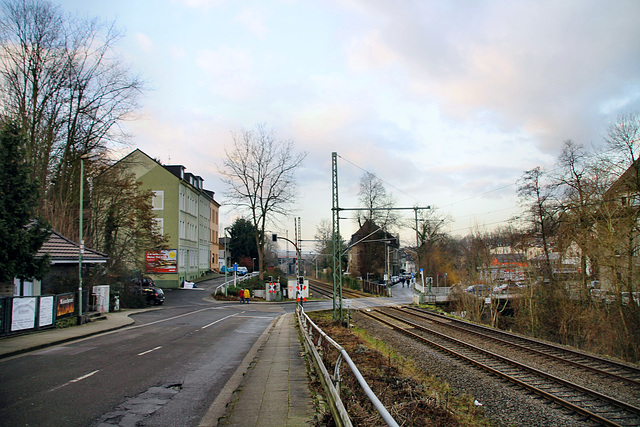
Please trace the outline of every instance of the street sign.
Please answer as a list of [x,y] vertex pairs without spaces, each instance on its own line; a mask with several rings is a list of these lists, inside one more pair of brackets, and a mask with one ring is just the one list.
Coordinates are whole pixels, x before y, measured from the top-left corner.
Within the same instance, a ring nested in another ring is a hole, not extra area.
[[343,306],[346,308],[350,309],[352,306],[352,300],[350,299],[343,299]]

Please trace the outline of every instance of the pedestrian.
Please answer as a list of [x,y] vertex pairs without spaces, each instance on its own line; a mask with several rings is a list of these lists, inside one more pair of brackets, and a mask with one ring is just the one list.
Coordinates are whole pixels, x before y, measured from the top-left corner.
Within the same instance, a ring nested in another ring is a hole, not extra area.
[[247,304],[249,303],[250,297],[250,293],[249,289],[245,289],[244,292],[244,298]]
[[244,303],[244,289],[241,289],[239,293],[240,298],[240,302],[243,303]]

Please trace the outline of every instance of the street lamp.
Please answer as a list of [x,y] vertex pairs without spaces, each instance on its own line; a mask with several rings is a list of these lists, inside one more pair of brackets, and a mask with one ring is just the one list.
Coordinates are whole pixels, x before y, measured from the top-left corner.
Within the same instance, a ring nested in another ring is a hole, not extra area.
[[227,293],[228,284],[227,281],[228,270],[227,263],[227,247],[228,243],[227,234],[229,227],[225,227],[224,230],[224,263],[223,265],[225,273],[225,282],[224,286],[225,292],[225,297],[228,296]]
[[80,156],[80,183],[79,206],[79,268],[78,272],[79,276],[79,285],[78,287],[79,299],[78,320],[81,325],[82,322],[82,302],[83,282],[82,271],[83,261],[82,261],[84,249],[83,230],[83,215],[84,177],[84,160],[89,159],[90,155],[86,153]]

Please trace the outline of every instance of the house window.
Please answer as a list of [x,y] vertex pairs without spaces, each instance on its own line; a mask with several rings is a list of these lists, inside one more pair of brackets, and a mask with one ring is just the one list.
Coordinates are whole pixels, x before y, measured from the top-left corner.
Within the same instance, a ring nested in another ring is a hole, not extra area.
[[164,206],[164,191],[153,191],[153,192],[152,204],[153,210],[163,210]]
[[163,218],[154,218],[154,225],[155,231],[161,235],[164,235],[163,222]]

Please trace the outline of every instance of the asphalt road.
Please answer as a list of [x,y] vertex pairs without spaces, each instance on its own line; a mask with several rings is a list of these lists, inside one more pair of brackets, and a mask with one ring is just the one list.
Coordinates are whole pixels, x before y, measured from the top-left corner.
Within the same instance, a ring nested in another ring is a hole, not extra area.
[[207,282],[204,290],[166,290],[166,303],[158,309],[152,309],[134,316],[135,324],[128,328],[0,361],[0,426],[76,426],[129,424],[133,425],[196,426],[253,344],[276,316],[294,307],[283,305],[221,303],[203,300],[220,280]]
[[[258,338],[277,315],[296,309],[294,304],[260,304],[220,303],[206,298],[222,280],[218,279],[199,284],[200,290],[167,290],[165,304],[159,308],[153,308],[135,315],[135,324],[130,327],[0,361],[0,426],[94,426],[107,427],[111,425],[162,426],[196,426]],[[408,288],[406,297],[359,299],[353,308],[391,303],[403,303],[410,296]],[[332,308],[332,302],[307,301],[306,310]]]

